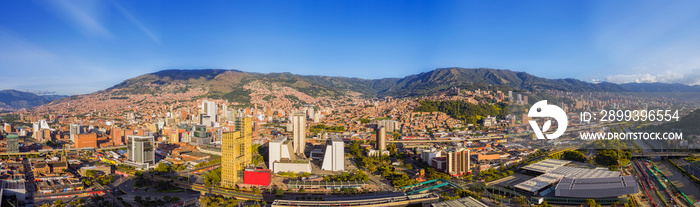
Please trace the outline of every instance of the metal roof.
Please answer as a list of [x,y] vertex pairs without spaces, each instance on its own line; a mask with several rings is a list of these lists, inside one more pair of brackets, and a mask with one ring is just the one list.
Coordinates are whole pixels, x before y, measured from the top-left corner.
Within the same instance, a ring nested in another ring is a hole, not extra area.
[[521,183],[514,186],[516,188],[535,193],[549,186],[558,182],[562,182],[563,178],[577,179],[600,178],[616,178],[620,176],[620,172],[616,171],[611,171],[605,168],[599,168],[591,169],[563,166],[572,162],[571,161],[552,159],[548,159],[540,162],[534,163],[522,168],[533,171],[545,173],[541,175]]
[[633,194],[638,192],[638,187],[633,176],[618,176],[620,177],[596,178],[563,178],[559,183],[555,189],[555,195],[563,197],[580,197],[593,198],[616,197],[628,194]]
[[447,201],[431,204],[431,207],[488,207],[487,205],[471,197],[465,197],[463,198]]
[[522,167],[524,169],[542,173],[547,173],[552,171],[567,164],[571,163],[571,161],[554,159],[548,159]]

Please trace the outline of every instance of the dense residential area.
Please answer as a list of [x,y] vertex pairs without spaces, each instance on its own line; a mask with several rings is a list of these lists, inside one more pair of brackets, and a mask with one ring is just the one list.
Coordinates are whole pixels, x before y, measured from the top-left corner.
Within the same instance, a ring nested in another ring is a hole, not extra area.
[[[650,98],[594,93],[564,93],[556,91],[529,92],[501,91],[499,86],[469,90],[453,87],[430,96],[399,98],[364,98],[357,96],[342,98],[313,98],[291,87],[267,88],[259,83],[250,83],[252,92],[248,103],[212,98],[183,98],[166,93],[158,95],[120,94],[118,90],[108,93],[66,98],[31,110],[16,110],[3,113],[2,165],[5,170],[4,201],[20,205],[49,206],[149,206],[212,206],[223,205],[274,206],[325,205],[346,201],[348,205],[416,205],[444,205],[438,203],[456,201],[488,206],[499,205],[565,205],[589,203],[640,206],[647,202],[690,203],[694,195],[678,196],[681,188],[662,190],[656,185],[673,186],[665,175],[686,172],[683,167],[665,168],[666,174],[655,167],[665,162],[637,158],[642,151],[654,150],[647,141],[597,140],[581,140],[577,131],[610,131],[641,130],[651,126],[643,122],[606,122],[579,119],[580,113],[619,106],[638,108],[662,106],[663,102]],[[558,139],[538,140],[530,126],[529,108],[535,101],[530,97],[548,97],[570,117],[566,134]],[[129,103],[127,109],[113,110],[134,99],[153,100]],[[112,96],[119,93],[120,99],[94,99],[95,96]],[[698,144],[689,138],[681,144],[688,148]],[[607,187],[588,184],[597,182],[611,183]]]

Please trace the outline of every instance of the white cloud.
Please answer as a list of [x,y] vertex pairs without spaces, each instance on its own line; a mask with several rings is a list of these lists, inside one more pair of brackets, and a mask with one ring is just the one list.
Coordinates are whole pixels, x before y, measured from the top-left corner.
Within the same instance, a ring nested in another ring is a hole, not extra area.
[[108,15],[111,7],[126,18],[126,20],[141,31],[150,39],[155,42],[160,43],[160,38],[140,20],[117,2],[109,1],[91,0],[78,1],[60,0],[49,0],[46,8],[54,13],[58,17],[81,33],[87,37],[93,37],[110,38],[115,35],[109,30],[109,25],[105,23],[104,19],[111,16]]
[[620,74],[607,76],[605,79],[607,82],[620,83],[657,83],[655,82],[664,83],[677,83],[689,85],[700,85],[700,70],[697,70],[684,73],[680,73],[677,71],[667,70],[666,72],[653,74],[646,73],[634,74]]
[[114,4],[118,11],[122,14],[133,24],[137,27],[147,36],[152,40],[155,42],[160,43],[160,38],[155,34],[139,20],[130,12],[123,7],[117,2],[115,0]]
[[60,18],[69,25],[70,25],[80,32],[89,37],[111,37],[112,35],[105,26],[101,23],[101,14],[102,16],[104,6],[102,1],[80,1],[58,0],[49,0],[51,1],[46,1],[49,5],[48,9],[56,14]]

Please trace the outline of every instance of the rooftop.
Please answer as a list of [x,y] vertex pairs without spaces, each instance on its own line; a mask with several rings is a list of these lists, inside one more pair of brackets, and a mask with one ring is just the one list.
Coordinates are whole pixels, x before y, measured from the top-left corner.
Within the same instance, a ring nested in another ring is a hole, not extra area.
[[616,197],[628,194],[633,194],[638,192],[638,187],[633,176],[617,176],[619,177],[597,178],[563,178],[555,189],[555,195],[565,197],[580,197],[584,196],[588,198]]
[[431,207],[487,207],[487,205],[471,197],[465,197],[463,198],[441,202],[432,204]]
[[525,166],[523,169],[529,170],[542,173],[547,173],[565,165],[571,163],[571,161],[554,159],[547,159],[542,161]]

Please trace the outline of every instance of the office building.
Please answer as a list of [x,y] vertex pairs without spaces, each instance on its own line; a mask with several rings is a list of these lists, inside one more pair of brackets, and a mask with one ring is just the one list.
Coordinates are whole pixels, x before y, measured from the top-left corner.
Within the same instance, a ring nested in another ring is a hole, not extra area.
[[378,156],[389,155],[390,153],[386,148],[386,128],[383,126],[377,126],[379,127],[375,128],[376,134],[376,142],[375,149],[372,149],[368,151],[368,156]]
[[341,138],[336,137],[332,137],[334,138],[328,140],[323,160],[322,167],[323,170],[336,171],[344,171],[344,154],[345,156],[344,147],[344,143]]
[[19,139],[19,135],[16,133],[8,133],[6,137],[7,141],[7,145],[6,149],[7,153],[18,153],[19,151],[19,145],[18,141]]
[[281,161],[283,157],[284,158],[288,159],[290,158],[289,149],[287,145],[287,137],[279,137],[270,141],[268,144],[269,148],[268,153],[269,154],[268,158],[269,160],[268,165],[273,171],[274,173],[274,163]]
[[203,125],[195,125],[194,128],[193,132],[193,136],[190,137],[190,141],[189,143],[193,145],[206,145],[210,143],[211,142],[211,138],[209,134],[209,132],[207,132],[207,127]]
[[130,162],[134,165],[139,168],[145,169],[155,167],[155,153],[154,136],[127,135],[127,157]]
[[166,132],[169,133],[169,143],[172,144],[179,143],[180,141],[180,132],[179,134],[178,129],[171,129]]
[[79,134],[75,135],[74,148],[98,148],[97,143],[97,134],[93,133],[86,133],[82,134]]
[[469,149],[461,148],[458,149],[448,150],[447,155],[447,167],[446,172],[452,176],[456,176],[465,175],[471,173],[470,168],[470,153]]
[[243,174],[241,173],[245,168],[249,164],[252,162],[252,154],[251,150],[252,142],[252,117],[237,117],[235,120],[236,131],[230,132],[224,132],[222,136],[222,143],[221,147],[222,153],[222,167],[221,186],[227,188],[234,188],[236,183],[242,179]]
[[3,127],[4,133],[8,133],[13,132],[12,125],[7,123],[4,123],[4,129]]
[[512,91],[508,91],[508,97],[509,101],[513,101],[513,92]]
[[385,151],[386,149],[386,129],[384,126],[380,126],[377,128],[376,141],[376,149],[380,151]]
[[202,113],[200,113],[200,124],[208,126],[215,126],[215,125],[217,121],[217,117],[218,111],[216,103],[213,101],[204,100],[201,105]]
[[70,124],[69,128],[70,136],[70,140],[73,142],[75,142],[75,135],[82,133],[80,124]]
[[113,145],[117,146],[120,145],[124,145],[122,134],[123,136],[122,129],[121,129],[117,127],[112,127],[110,134],[113,144]]
[[269,160],[268,165],[274,173],[285,172],[295,172],[300,173],[307,172],[311,172],[311,165],[310,161],[299,157],[295,154],[289,152],[293,152],[293,147],[291,141],[286,137],[279,137],[269,142],[269,151],[268,149],[269,156]]
[[294,153],[297,154],[303,155],[305,151],[306,140],[306,115],[303,113],[295,113],[292,120],[293,124],[293,137],[294,137],[293,141]]

